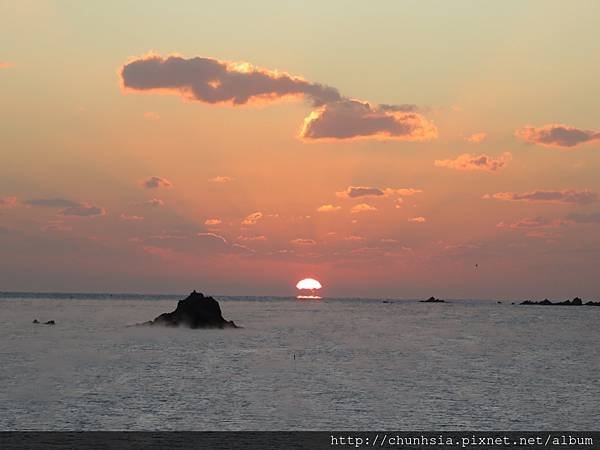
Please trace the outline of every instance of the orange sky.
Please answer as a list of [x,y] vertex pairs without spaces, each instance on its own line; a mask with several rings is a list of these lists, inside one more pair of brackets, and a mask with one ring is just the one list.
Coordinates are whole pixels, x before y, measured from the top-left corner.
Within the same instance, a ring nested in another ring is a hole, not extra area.
[[0,55],[0,169],[0,290],[183,292],[195,289],[214,294],[293,295],[297,280],[311,275],[322,282],[325,296],[502,298],[596,296],[600,287],[595,272],[600,260],[600,123],[597,50],[599,7],[591,2],[574,5],[567,12],[560,2],[508,2],[491,8],[458,1],[452,8],[382,2],[378,7],[332,2],[323,8],[309,1],[302,10],[275,2],[259,2],[253,10],[243,3],[221,4],[207,11],[193,1],[169,9],[150,1],[142,13],[134,3],[5,2],[0,6],[2,49]]

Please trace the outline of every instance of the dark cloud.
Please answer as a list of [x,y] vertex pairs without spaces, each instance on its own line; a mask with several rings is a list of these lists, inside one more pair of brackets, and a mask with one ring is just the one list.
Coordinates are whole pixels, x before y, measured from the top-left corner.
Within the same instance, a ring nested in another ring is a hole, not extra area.
[[484,196],[485,199],[493,199],[507,201],[540,202],[576,204],[588,204],[598,201],[598,194],[588,190],[584,190],[580,191],[572,189],[558,191],[546,190],[537,190],[530,192],[521,193],[509,192],[502,192]]
[[167,188],[168,188],[172,187],[172,183],[168,180],[165,178],[160,177],[156,176],[152,176],[147,179],[143,181],[143,186],[148,189],[154,189],[162,187]]
[[552,228],[558,228],[569,224],[570,222],[565,220],[557,219],[548,219],[541,217],[534,217],[532,218],[525,218],[512,223],[501,222],[497,224],[497,228],[523,229],[527,230],[529,229]]
[[309,97],[316,106],[341,99],[336,89],[316,83],[311,83],[301,78],[285,73],[258,68],[246,63],[236,63],[201,57],[185,58],[178,56],[167,56],[151,55],[133,60],[122,67],[121,76],[124,88],[136,91],[153,91],[162,90],[174,92],[186,99],[210,103],[228,103],[239,105],[258,100],[272,100],[291,95],[300,95]]
[[579,129],[571,126],[560,124],[549,124],[541,127],[526,126],[520,129],[515,132],[516,136],[529,143],[547,146],[562,147],[573,147],[578,145],[584,143],[600,140],[600,132],[589,130]]
[[68,199],[60,198],[36,198],[25,201],[24,203],[31,206],[39,206],[57,208],[78,207],[80,203]]
[[423,141],[437,138],[437,129],[434,124],[418,113],[386,110],[358,100],[344,99],[344,100],[324,105],[311,113],[305,120],[300,136],[306,140],[342,140],[366,138],[373,138],[392,139],[410,141]]
[[105,209],[92,205],[82,203],[75,206],[71,206],[67,208],[61,210],[58,214],[64,216],[92,217],[104,215],[106,213]]
[[598,213],[583,214],[575,213],[571,214],[566,218],[569,220],[576,223],[591,224],[600,224],[600,212],[596,212]]
[[300,77],[277,71],[273,71],[253,66],[247,63],[237,63],[202,57],[185,58],[177,55],[148,55],[132,59],[120,69],[122,87],[127,92],[176,94],[186,100],[215,104],[245,105],[260,102],[272,102],[285,97],[297,97],[306,99],[317,109],[306,118],[300,136],[306,140],[332,139],[339,140],[362,138],[393,139],[412,141],[421,141],[437,138],[436,126],[417,112],[418,107],[409,104],[395,105],[383,104],[378,106],[342,96],[335,88],[318,83],[310,82]]
[[345,191],[339,192],[336,194],[341,197],[357,198],[362,197],[379,196],[383,196],[386,194],[381,189],[374,187],[353,186],[349,186]]

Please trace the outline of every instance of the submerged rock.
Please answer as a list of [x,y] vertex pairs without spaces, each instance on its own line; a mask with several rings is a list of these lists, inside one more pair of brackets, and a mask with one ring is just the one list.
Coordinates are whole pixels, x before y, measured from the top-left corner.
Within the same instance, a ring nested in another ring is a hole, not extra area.
[[228,321],[223,318],[219,304],[213,297],[206,297],[201,293],[194,291],[187,298],[179,301],[176,308],[173,312],[161,314],[152,321],[145,322],[144,325],[183,326],[194,329],[201,328],[240,328],[232,321]]
[[426,300],[422,300],[419,302],[424,303],[445,303],[445,300],[435,298],[433,296]]
[[50,320],[44,323],[46,325],[55,325],[55,321],[54,320]]

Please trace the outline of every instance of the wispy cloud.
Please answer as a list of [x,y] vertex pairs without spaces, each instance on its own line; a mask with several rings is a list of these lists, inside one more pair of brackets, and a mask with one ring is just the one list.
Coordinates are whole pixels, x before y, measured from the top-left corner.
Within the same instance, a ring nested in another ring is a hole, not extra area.
[[214,226],[219,225],[222,223],[221,219],[217,218],[209,218],[211,219],[207,219],[204,221],[204,225],[210,226]]
[[380,189],[375,187],[355,186],[350,186],[344,191],[336,192],[336,196],[343,198],[349,198],[370,197],[385,196],[384,192]]
[[152,199],[145,201],[142,204],[143,206],[158,207],[164,206],[164,201],[160,199],[156,198],[152,198]]
[[64,216],[90,217],[94,217],[101,216],[106,214],[106,210],[103,208],[85,203],[81,203],[77,205],[65,208],[59,211],[58,214]]
[[336,211],[341,210],[341,206],[334,205],[330,204],[326,204],[322,205],[317,208],[317,212],[332,212]]
[[17,204],[17,198],[13,196],[10,196],[6,197],[0,197],[0,208],[11,208],[16,206]]
[[217,183],[227,183],[233,181],[233,178],[228,176],[217,176],[210,179],[209,180],[209,181]]
[[12,63],[4,61],[0,61],[0,69],[4,69],[12,67],[13,65]]
[[588,204],[598,201],[598,194],[587,189],[579,191],[574,189],[567,189],[558,191],[552,190],[537,190],[523,193],[509,192],[501,192],[490,195],[488,194],[483,196],[484,199],[493,199],[505,201],[513,201],[551,203],[580,204]]
[[409,222],[418,223],[424,223],[426,222],[426,218],[422,216],[418,216],[418,217],[409,218],[408,220]]
[[245,217],[243,221],[242,220],[242,225],[252,225],[256,224],[259,220],[263,218],[263,213],[261,212],[254,212]]
[[433,123],[417,112],[416,105],[377,105],[343,96],[334,88],[283,72],[257,67],[245,62],[241,63],[202,57],[187,58],[179,55],[164,56],[150,54],[134,58],[122,66],[120,71],[122,88],[126,92],[170,94],[179,96],[186,101],[196,101],[211,104],[227,104],[235,106],[259,103],[269,103],[285,98],[303,98],[308,100],[315,109],[305,120],[300,135],[303,140],[342,140],[363,138],[392,139],[412,141],[422,141],[437,138],[437,128]]
[[600,224],[600,211],[595,213],[586,214],[576,213],[570,214],[567,218],[567,220],[577,223],[586,224]]
[[454,159],[435,160],[434,165],[437,167],[443,167],[463,171],[480,171],[493,172],[498,171],[506,167],[512,159],[512,156],[510,152],[506,152],[498,157],[493,157],[483,154],[477,155],[466,153],[460,155]]
[[572,126],[561,124],[549,124],[540,127],[526,126],[520,129],[516,130],[515,135],[519,138],[531,144],[537,144],[549,147],[558,147],[569,148],[574,147],[580,144],[600,140],[600,132],[591,130],[580,129]]
[[197,236],[201,238],[205,238],[214,239],[222,242],[225,244],[229,243],[228,242],[226,238],[222,236],[215,233],[209,232],[199,232],[201,233],[197,233]]
[[290,241],[291,245],[304,246],[311,246],[316,245],[316,241],[312,239],[301,238],[297,238]]
[[58,208],[75,207],[80,205],[80,203],[72,200],[63,198],[54,197],[52,198],[36,198],[24,201],[25,205],[34,206],[40,206],[45,207]]
[[528,230],[528,229],[551,228],[557,228],[568,224],[571,222],[560,219],[548,219],[541,217],[534,217],[532,218],[525,218],[511,223],[501,222],[497,224],[497,228],[524,229]]
[[465,137],[464,138],[465,141],[473,143],[480,143],[484,141],[487,137],[487,134],[483,132],[479,132],[481,133],[475,133]]
[[373,206],[366,203],[361,203],[352,207],[350,211],[353,215],[354,214],[369,212],[373,212],[377,211],[377,208]]
[[165,178],[156,176],[151,176],[142,182],[143,186],[148,189],[165,188],[170,188],[173,186],[171,182]]
[[123,213],[119,216],[121,220],[128,221],[140,221],[144,220],[144,217],[135,215],[131,215],[126,213]]

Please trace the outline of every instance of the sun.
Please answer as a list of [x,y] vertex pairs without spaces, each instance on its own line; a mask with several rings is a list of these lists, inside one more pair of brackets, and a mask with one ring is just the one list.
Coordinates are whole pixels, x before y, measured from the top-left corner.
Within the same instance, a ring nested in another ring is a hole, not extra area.
[[296,284],[296,288],[300,290],[310,290],[321,289],[322,287],[321,283],[317,280],[312,278],[306,278],[301,280]]
[[296,288],[300,291],[299,295],[296,297],[299,299],[321,299],[321,297],[317,294],[317,290],[321,289],[322,287],[321,283],[317,280],[313,278],[306,278],[301,280],[296,284]]

